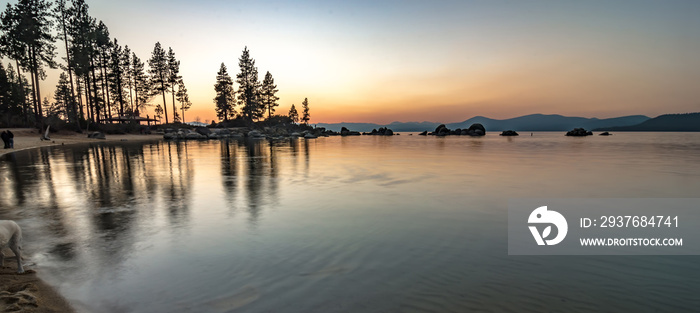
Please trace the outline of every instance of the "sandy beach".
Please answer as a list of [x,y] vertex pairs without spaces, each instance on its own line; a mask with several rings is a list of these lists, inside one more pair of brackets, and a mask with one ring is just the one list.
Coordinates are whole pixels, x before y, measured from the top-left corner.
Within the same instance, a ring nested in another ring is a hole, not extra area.
[[[55,289],[48,285],[37,276],[37,271],[41,272],[40,268],[34,269],[25,267],[26,273],[22,274],[16,274],[16,263],[12,252],[6,249],[5,254],[5,267],[0,268],[0,312],[75,312],[70,305]],[[0,149],[0,156],[17,151],[41,147],[91,142],[138,141],[146,141],[162,139],[162,135],[153,134],[149,135],[130,134],[118,135],[106,135],[106,139],[95,139],[87,138],[87,134],[81,134],[70,131],[63,131],[51,134],[51,141],[42,141],[36,129],[19,128],[11,130],[14,135],[14,149]],[[0,129],[1,132],[8,129]]]
[[[148,135],[134,134],[112,135],[107,134],[105,139],[98,139],[88,138],[86,133],[81,134],[71,131],[62,131],[50,134],[50,141],[40,140],[40,135],[36,129],[26,128],[14,128],[9,130],[14,134],[14,149],[0,149],[0,156],[13,152],[28,149],[46,146],[52,146],[91,142],[103,142],[126,141],[145,141],[163,139],[162,135],[154,134]],[[1,132],[9,129],[0,129]]]

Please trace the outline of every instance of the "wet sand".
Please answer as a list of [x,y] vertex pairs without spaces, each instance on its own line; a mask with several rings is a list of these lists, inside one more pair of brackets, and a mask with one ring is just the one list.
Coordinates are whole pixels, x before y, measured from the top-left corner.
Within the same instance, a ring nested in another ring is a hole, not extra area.
[[34,270],[25,268],[25,273],[21,274],[16,274],[16,262],[14,256],[6,257],[13,254],[8,251],[6,252],[5,267],[0,268],[0,312],[75,312],[68,302],[50,286],[39,278]]
[[[16,262],[12,252],[6,249],[5,254],[5,267],[0,268],[0,312],[76,312],[69,303],[53,288],[40,279],[34,269],[25,268],[26,272],[22,274],[16,274]],[[162,135],[153,134],[149,135],[132,134],[116,135],[106,135],[106,139],[96,139],[88,138],[86,133],[81,134],[70,131],[63,131],[50,134],[51,141],[42,141],[36,129],[19,128],[17,129],[10,129],[14,135],[14,149],[0,149],[0,156],[17,151],[41,147],[91,142],[138,141],[148,141],[162,139]],[[0,129],[1,132],[8,129]]]
[[[146,141],[163,139],[162,135],[155,134],[147,135],[134,134],[114,135],[107,134],[105,139],[98,139],[88,138],[86,133],[81,134],[71,131],[62,131],[50,134],[51,140],[47,141],[40,140],[40,135],[36,129],[24,128],[18,128],[14,129],[8,129],[14,134],[14,149],[4,149],[0,148],[0,156],[10,153],[26,149],[48,146],[63,145],[79,143],[94,142],[134,141]],[[4,128],[0,130],[1,131],[9,130]]]

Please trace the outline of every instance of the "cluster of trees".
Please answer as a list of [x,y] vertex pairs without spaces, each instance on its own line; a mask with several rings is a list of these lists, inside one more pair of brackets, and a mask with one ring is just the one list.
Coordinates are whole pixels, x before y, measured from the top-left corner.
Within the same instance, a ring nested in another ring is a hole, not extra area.
[[[219,120],[225,122],[235,119],[241,119],[250,124],[255,121],[260,121],[267,115],[268,120],[273,118],[279,99],[276,95],[278,90],[270,71],[266,72],[264,79],[260,82],[258,76],[258,70],[255,64],[255,60],[251,58],[249,50],[245,47],[239,60],[240,71],[236,76],[236,81],[239,90],[234,90],[234,81],[228,73],[226,65],[222,62],[216,77],[214,88],[216,95],[214,99],[216,113]],[[307,98],[303,103],[304,111],[301,120],[293,104],[287,116],[295,123],[301,122],[307,125],[310,118]]]
[[[20,0],[14,5],[8,4],[0,16],[0,57],[6,57],[14,61],[5,68],[0,64],[0,116],[4,117],[6,124],[12,119],[16,125],[19,120],[25,126],[43,122],[44,117],[55,116],[74,124],[86,121],[97,123],[111,121],[116,116],[132,115],[147,106],[154,95],[163,95],[163,105],[156,108],[156,119],[164,118],[169,123],[165,94],[172,93],[173,122],[180,121],[191,105],[184,82],[179,74],[179,63],[171,47],[166,54],[159,42],[155,45],[147,71],[143,61],[126,46],[121,46],[116,38],[110,38],[108,26],[89,15],[87,3],[83,0]],[[62,68],[52,103],[45,97],[42,102],[40,81],[46,79],[46,68]],[[65,49],[64,65],[56,62],[57,41],[62,41],[61,49]],[[176,100],[180,103],[181,116],[177,113]],[[24,75],[29,74],[29,81]]]

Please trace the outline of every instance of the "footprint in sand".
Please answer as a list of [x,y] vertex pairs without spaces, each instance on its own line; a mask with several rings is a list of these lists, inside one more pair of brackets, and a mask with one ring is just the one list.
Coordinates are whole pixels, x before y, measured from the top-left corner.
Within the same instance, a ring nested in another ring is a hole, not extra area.
[[37,288],[32,284],[27,284],[18,288],[11,288],[7,291],[0,292],[0,304],[4,305],[2,312],[20,312],[30,308],[37,308],[38,306],[36,298],[32,293],[37,291]]

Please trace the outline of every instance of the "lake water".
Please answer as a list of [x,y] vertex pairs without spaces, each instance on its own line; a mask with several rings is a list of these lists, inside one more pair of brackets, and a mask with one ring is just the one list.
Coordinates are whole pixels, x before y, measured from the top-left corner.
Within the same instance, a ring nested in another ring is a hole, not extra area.
[[209,141],[91,144],[21,151],[0,158],[0,219],[14,219],[24,228],[27,263],[83,312],[466,312],[470,311],[539,312],[613,311],[618,312],[697,311],[700,306],[700,256],[509,256],[507,252],[507,206],[511,198],[699,197],[700,185],[700,133],[617,133],[609,137],[569,138],[561,132],[541,132],[510,139],[491,133],[482,138],[402,136],[386,137],[337,137],[275,141]]

